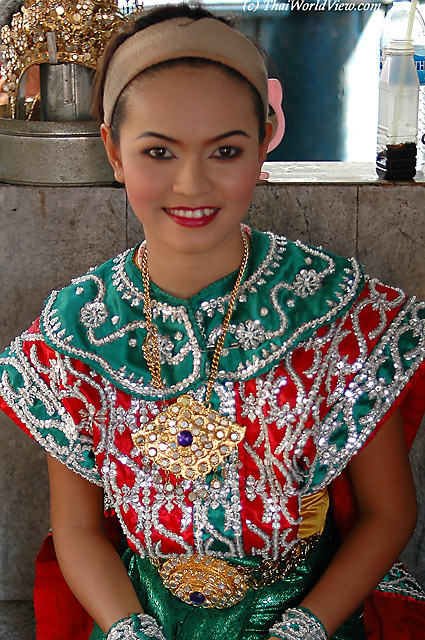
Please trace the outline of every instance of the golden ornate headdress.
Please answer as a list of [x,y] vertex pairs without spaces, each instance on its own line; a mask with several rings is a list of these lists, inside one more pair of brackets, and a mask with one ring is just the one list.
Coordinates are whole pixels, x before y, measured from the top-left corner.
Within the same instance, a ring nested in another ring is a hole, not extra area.
[[116,0],[25,0],[20,12],[13,15],[10,27],[5,25],[1,31],[1,44],[0,49],[3,60],[6,79],[4,89],[9,95],[12,118],[14,117],[17,93],[20,80],[25,72],[30,66],[45,63],[72,63],[95,69],[107,42],[113,34],[123,30],[131,19],[120,11]]

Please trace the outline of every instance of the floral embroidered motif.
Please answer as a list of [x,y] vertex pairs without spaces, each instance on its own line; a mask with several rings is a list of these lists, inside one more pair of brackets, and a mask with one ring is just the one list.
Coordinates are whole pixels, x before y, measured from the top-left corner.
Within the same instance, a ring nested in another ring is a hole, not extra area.
[[167,336],[162,334],[158,333],[158,344],[160,356],[160,361],[162,365],[166,362],[172,362],[173,357],[174,345],[173,341]]
[[305,299],[308,296],[312,295],[317,292],[322,285],[323,278],[314,270],[308,270],[302,269],[295,277],[293,283],[293,291],[295,295]]
[[91,303],[86,303],[80,312],[80,319],[82,323],[85,327],[94,329],[99,327],[106,322],[108,317],[108,313],[107,308],[105,304],[101,302],[95,302]]
[[235,336],[238,341],[244,350],[255,349],[259,347],[259,345],[263,343],[265,335],[265,331],[259,320],[248,320],[244,323],[238,324],[235,331]]

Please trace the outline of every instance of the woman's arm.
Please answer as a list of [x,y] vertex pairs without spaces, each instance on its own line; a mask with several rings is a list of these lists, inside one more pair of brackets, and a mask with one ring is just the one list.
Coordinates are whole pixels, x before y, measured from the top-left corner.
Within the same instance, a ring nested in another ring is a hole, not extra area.
[[301,604],[315,614],[321,620],[330,637],[365,599],[380,581],[404,547],[413,532],[417,515],[416,496],[407,453],[400,414],[396,412],[385,424],[371,442],[353,458],[348,468],[359,509],[359,517],[354,527],[339,549],[325,573]]
[[81,604],[106,633],[115,622],[134,613],[139,613],[143,611],[130,579],[118,554],[104,531],[103,520],[103,489],[87,481],[48,455],[48,464],[50,484],[50,497],[51,523],[55,548],[60,567],[67,583]]

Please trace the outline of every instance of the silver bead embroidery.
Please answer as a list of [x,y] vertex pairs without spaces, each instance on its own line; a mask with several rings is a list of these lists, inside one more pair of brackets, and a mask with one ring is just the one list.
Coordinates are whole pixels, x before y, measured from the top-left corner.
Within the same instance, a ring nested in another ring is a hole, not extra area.
[[[157,640],[165,640],[165,636],[162,632],[162,629],[157,623],[153,617],[146,614],[137,614],[121,620],[114,624],[106,636],[106,640],[141,640],[140,632],[146,637],[147,638],[154,638]],[[136,631],[137,627],[140,627],[140,631],[141,632]]]
[[[285,376],[277,375],[275,366],[253,382],[256,393],[248,394],[242,381],[234,383],[228,379],[216,385],[215,390],[225,411],[233,416],[236,393],[241,397],[241,414],[256,425],[259,434],[256,443],[245,448],[245,461],[258,471],[259,480],[248,474],[245,490],[248,500],[257,498],[261,500],[263,524],[270,524],[271,534],[261,529],[261,522],[246,520],[247,528],[258,536],[258,549],[252,550],[264,557],[281,553],[290,546],[285,537],[284,521],[296,524],[287,512],[286,504],[289,498],[317,491],[316,464],[327,468],[322,484],[327,484],[340,473],[351,457],[360,447],[414,372],[425,354],[425,322],[419,315],[425,306],[414,301],[407,303],[368,358],[358,316],[369,306],[377,312],[376,326],[370,329],[369,337],[379,336],[383,328],[385,311],[395,306],[379,289],[377,281],[370,281],[370,297],[362,300],[323,335],[313,334],[299,347],[312,354],[311,364],[305,372],[295,370],[292,362],[293,352],[286,353],[278,364],[285,368]],[[175,504],[182,510],[181,532],[185,532],[196,519],[195,542],[203,552],[217,553],[211,549],[214,540],[225,542],[230,552],[240,557],[246,553],[242,545],[238,460],[229,460],[223,468],[220,486],[212,490],[206,486],[193,487],[190,482],[179,488],[183,493],[169,491],[158,473],[132,449],[125,454],[116,445],[115,438],[135,429],[158,410],[158,404],[133,398],[127,411],[117,404],[117,390],[93,371],[86,375],[73,370],[70,357],[58,355],[47,365],[41,365],[37,357],[36,343],[42,340],[40,335],[24,334],[23,339],[32,339],[31,364],[23,354],[21,338],[3,362],[19,371],[24,383],[22,387],[13,390],[5,373],[2,378],[0,391],[21,420],[28,425],[39,441],[78,473],[100,485],[97,471],[84,468],[84,462],[94,446],[87,433],[95,429],[101,436],[95,453],[106,456],[102,470],[106,494],[116,508],[125,532],[141,554],[167,556],[161,543],[153,543],[153,532],[159,532],[163,539],[177,542],[187,554],[194,551],[182,536],[165,528],[160,518],[161,508],[169,512]],[[225,526],[238,531],[235,547],[229,546],[228,539],[208,523],[208,512],[202,501],[208,501],[212,508],[223,507]],[[349,362],[340,353],[347,318],[353,323],[353,337],[357,340],[358,354],[355,362]],[[317,456],[303,473],[299,465],[305,445],[311,436],[317,448]],[[69,440],[70,446],[59,446],[52,435],[42,438],[39,428],[59,427]],[[84,403],[84,409],[71,419],[61,401],[73,395]],[[407,354],[400,351],[401,339],[409,327],[418,338],[418,343]],[[354,420],[355,405],[362,397],[376,403],[361,420]],[[42,402],[49,418],[39,423],[29,409],[35,400]],[[100,396],[101,409],[97,410],[84,396],[82,381]],[[289,383],[297,390],[294,403],[279,401],[279,396]],[[332,443],[338,430],[348,428],[348,438],[340,450]],[[387,382],[379,371],[392,357],[394,376]],[[129,531],[125,518],[132,508],[137,515],[136,531]],[[52,333],[63,331],[53,308],[51,315]],[[270,434],[279,429],[280,443],[274,450],[270,444]],[[319,412],[325,403],[334,405],[322,421]],[[129,476],[119,485],[118,462]],[[154,313],[168,315],[169,307],[157,305]],[[183,497],[192,491],[196,499],[189,506]],[[331,402],[320,395],[320,386],[323,382]],[[204,390],[201,385],[192,394],[202,399]],[[266,454],[263,461],[258,450],[266,446]],[[77,382],[71,385],[67,381],[71,373]],[[39,374],[50,377],[48,387]],[[78,439],[78,429],[84,429],[84,435]],[[202,531],[210,536],[202,542]],[[253,360],[253,370],[260,360]],[[301,376],[311,379],[308,385]]]
[[282,616],[282,621],[275,624],[269,631],[269,636],[276,636],[285,640],[328,640],[328,636],[322,623],[314,616],[307,611],[301,608],[288,608]]
[[[357,263],[352,260],[353,270],[347,269],[349,280],[343,283],[344,291],[335,293],[336,302],[331,311],[300,326],[288,340],[282,343],[281,338],[288,328],[288,320],[279,300],[279,292],[284,289],[290,291],[298,287],[297,283],[302,271],[296,275],[293,284],[281,282],[271,287],[270,293],[271,309],[276,312],[279,325],[275,330],[265,331],[262,357],[249,354],[250,347],[230,379],[247,379],[276,363],[301,335],[330,320],[343,308],[356,293],[361,276]],[[171,397],[186,391],[201,376],[205,376],[207,366],[202,357],[203,350],[192,330],[190,320],[185,307],[175,307],[165,303],[153,302],[153,317],[168,323],[175,323],[189,339],[178,345],[172,342],[162,354],[163,361],[172,366],[179,364],[187,360],[192,371],[185,377],[177,382],[164,380],[164,393],[166,397]],[[63,329],[54,305],[59,292],[53,292],[42,313],[43,330],[54,345],[68,355],[86,359],[123,389],[129,392],[144,396],[156,397],[155,390],[149,382],[149,374],[145,371],[140,377],[124,368],[116,372],[98,351],[98,353],[73,346],[73,336],[60,333]],[[268,286],[268,278],[273,276],[287,250],[287,239],[269,233],[269,245],[266,257],[255,271],[241,286],[241,300],[245,300],[247,293],[257,291],[259,287]],[[138,306],[144,293],[130,279],[126,271],[126,262],[132,250],[128,250],[116,257],[112,263],[112,282],[118,293],[133,306]],[[121,327],[108,334],[104,331],[101,339],[96,336],[95,327],[87,326],[87,341],[98,349],[122,338],[128,333],[139,329],[143,331],[145,326],[141,319]],[[316,257],[327,264],[323,271],[304,270],[307,274],[317,273],[317,283],[335,270],[333,259],[322,251],[297,242],[296,246],[307,254],[306,258]],[[196,317],[201,332],[205,335],[201,313],[210,318],[215,312],[224,313],[229,295],[201,302],[201,310],[197,310]],[[102,303],[105,293],[105,284],[96,273],[91,272],[72,281],[76,285],[92,281],[98,289],[93,303]],[[223,370],[219,371],[218,379],[226,379],[226,356],[229,352],[227,346],[223,358]],[[238,327],[237,323],[229,327],[229,334],[234,334]],[[172,336],[172,328],[167,324],[167,334]],[[252,344],[252,340],[243,340],[244,345]],[[279,338],[277,345],[273,339]],[[100,321],[95,319],[95,325]]]
[[323,278],[320,274],[313,270],[308,270],[302,269],[295,277],[293,283],[293,291],[295,295],[300,297],[305,298],[317,292],[322,285]]
[[376,588],[378,591],[390,593],[399,593],[404,596],[410,597],[421,602],[425,602],[425,591],[404,566],[401,562],[396,562],[391,568],[384,580],[382,580]]

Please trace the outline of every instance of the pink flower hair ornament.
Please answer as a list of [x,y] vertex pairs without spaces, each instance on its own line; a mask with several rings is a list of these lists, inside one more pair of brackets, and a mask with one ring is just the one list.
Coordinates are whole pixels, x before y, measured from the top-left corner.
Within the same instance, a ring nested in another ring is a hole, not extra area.
[[[267,150],[268,153],[277,147],[283,138],[285,130],[285,118],[282,107],[283,95],[282,85],[278,79],[274,78],[271,78],[267,80],[268,88],[269,104],[273,109],[274,113],[270,118],[273,125],[273,135],[269,143]],[[261,171],[259,178],[261,180],[265,180],[269,177],[269,173]]]

